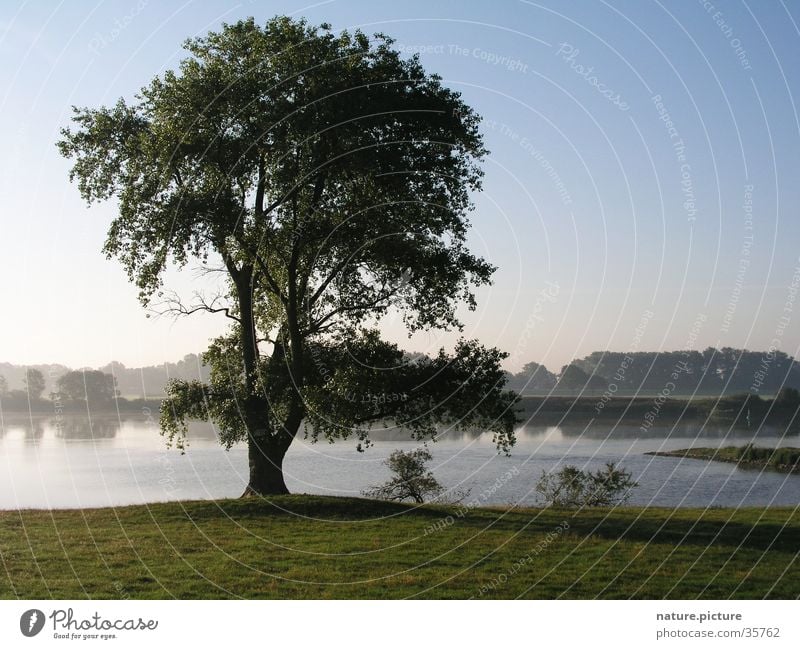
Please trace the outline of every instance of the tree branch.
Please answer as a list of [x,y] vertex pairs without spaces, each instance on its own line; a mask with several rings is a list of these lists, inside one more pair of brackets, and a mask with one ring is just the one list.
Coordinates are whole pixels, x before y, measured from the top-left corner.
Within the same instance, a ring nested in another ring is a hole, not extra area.
[[315,302],[319,299],[327,288],[340,274],[342,270],[353,262],[352,258],[345,258],[336,265],[333,270],[321,284],[319,288],[314,292],[308,301],[309,309],[313,306]]
[[264,200],[266,181],[266,174],[263,154],[260,154],[258,161],[258,175],[254,210],[256,217],[261,217],[264,212]]
[[[398,288],[393,289],[378,295],[375,299],[357,304],[345,305],[336,308],[314,321],[310,323],[306,333],[315,333],[320,331],[320,327],[336,315],[349,312],[367,310],[377,307],[383,302],[390,300],[397,292]],[[390,306],[387,303],[385,307]]]
[[269,287],[276,296],[280,299],[284,306],[286,306],[288,302],[288,298],[283,293],[270,271],[269,267],[261,255],[256,252],[252,256],[263,273]]
[[163,305],[163,309],[159,310],[156,308],[151,309],[159,317],[166,315],[172,315],[176,318],[180,316],[188,316],[199,312],[218,313],[222,313],[228,318],[241,323],[240,318],[232,313],[230,307],[224,306],[217,306],[218,301],[223,300],[224,296],[220,294],[216,295],[210,302],[206,301],[205,296],[199,292],[193,293],[193,298],[197,301],[195,304],[185,305],[178,294],[173,291],[160,303],[156,307]]

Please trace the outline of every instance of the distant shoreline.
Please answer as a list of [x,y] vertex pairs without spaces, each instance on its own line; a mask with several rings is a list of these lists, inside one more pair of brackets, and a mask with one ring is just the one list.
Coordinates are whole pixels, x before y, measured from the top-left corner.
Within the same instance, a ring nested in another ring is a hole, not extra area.
[[[583,424],[598,421],[633,424],[645,434],[651,427],[698,421],[757,430],[765,425],[773,425],[800,428],[797,416],[798,406],[792,403],[784,403],[750,394],[728,396],[688,398],[679,397],[661,398],[657,396],[617,396],[603,399],[597,396],[522,396],[517,406],[520,422],[535,425]],[[45,400],[33,402],[27,407],[0,402],[0,411],[7,416],[76,416],[129,415],[158,416],[163,398],[147,399],[128,399],[120,397],[113,402],[88,408],[85,402],[69,402],[58,404]]]
[[5,415],[16,415],[53,417],[66,416],[94,416],[118,414],[134,415],[138,414],[146,416],[158,414],[163,398],[153,399],[131,399],[120,398],[108,404],[86,406],[86,402],[77,402],[57,403],[46,400],[38,400],[22,406],[16,403],[6,404],[0,400],[0,411]]
[[748,445],[741,447],[701,448],[682,449],[671,451],[654,451],[646,453],[646,455],[733,463],[742,468],[768,470],[785,473],[800,473],[800,448],[791,447],[773,448],[763,448]]
[[645,433],[654,426],[672,425],[678,422],[699,421],[756,429],[764,425],[776,425],[797,426],[800,422],[796,422],[797,404],[779,402],[773,399],[766,399],[750,394],[724,396],[691,398],[648,396],[616,396],[604,399],[597,396],[521,396],[519,407],[522,415],[532,423],[554,424],[599,421],[634,422]]

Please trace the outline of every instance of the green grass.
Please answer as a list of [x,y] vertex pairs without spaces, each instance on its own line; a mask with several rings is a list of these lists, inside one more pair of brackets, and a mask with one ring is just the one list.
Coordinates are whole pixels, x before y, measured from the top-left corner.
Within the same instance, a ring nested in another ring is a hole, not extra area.
[[787,472],[800,472],[800,448],[790,447],[773,448],[757,447],[750,444],[744,446],[715,448],[700,447],[670,451],[651,452],[646,454],[652,455],[717,461],[736,463],[743,468],[756,468]]
[[[174,503],[95,510],[0,512],[0,598],[406,598],[516,598],[796,598],[800,593],[798,554],[800,547],[800,515],[793,509],[655,509],[627,508],[587,511],[471,509],[459,517],[457,508],[407,506],[359,499],[306,496],[275,497],[271,504],[255,499]],[[570,525],[566,531],[557,531],[564,520]]]

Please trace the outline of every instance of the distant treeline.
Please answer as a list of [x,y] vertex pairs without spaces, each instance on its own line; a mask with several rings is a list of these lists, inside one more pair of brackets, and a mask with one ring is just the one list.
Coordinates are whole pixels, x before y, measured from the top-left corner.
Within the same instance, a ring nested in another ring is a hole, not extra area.
[[[615,397],[660,395],[664,399],[696,395],[701,396],[744,395],[771,397],[785,388],[800,389],[800,362],[780,351],[757,352],[726,347],[721,349],[709,348],[703,351],[643,352],[594,352],[565,366],[556,374],[537,362],[527,363],[521,372],[507,375],[509,388],[523,395],[579,396],[600,398],[604,403]],[[208,369],[197,354],[188,354],[179,362],[131,369],[116,361],[96,369],[73,369],[57,364],[25,366],[0,363],[0,407],[6,410],[49,410],[59,403],[69,410],[87,402],[95,408],[132,408],[156,406],[165,395],[165,387],[170,379],[208,381]],[[415,353],[407,355],[410,360],[421,355]]]
[[199,355],[189,354],[177,363],[166,363],[162,365],[136,368],[127,368],[119,362],[113,362],[98,369],[85,368],[76,370],[57,364],[46,365],[18,366],[0,362],[0,409],[7,411],[27,411],[39,413],[84,412],[88,408],[94,411],[115,410],[131,412],[140,411],[157,411],[161,400],[165,395],[165,386],[170,379],[199,380],[204,381],[208,379],[208,368],[201,363]]
[[765,396],[776,395],[783,387],[800,388],[800,364],[792,357],[780,351],[751,351],[725,347],[721,349],[709,348],[703,351],[641,352],[594,352],[563,367],[557,375],[536,362],[527,363],[521,372],[508,375],[510,388],[522,394],[569,394],[602,395],[663,394],[669,396],[741,394],[746,393]]
[[96,370],[113,376],[116,380],[116,388],[121,396],[132,399],[157,399],[165,396],[165,387],[169,379],[175,378],[187,380],[195,379],[204,381],[208,379],[208,368],[202,364],[199,354],[188,354],[180,361],[173,363],[168,362],[158,365],[139,367],[127,367],[121,363],[114,361],[98,368],[71,368],[58,364],[13,365],[9,363],[0,363],[0,389],[4,383],[8,390],[25,390],[25,373],[31,369],[40,371],[46,384],[42,394],[47,396],[52,392],[57,392],[56,385],[59,378],[71,371],[81,371]]
[[[675,426],[682,422],[702,422],[712,427],[719,425],[765,431],[767,426],[781,426],[785,432],[797,433],[800,426],[797,415],[800,408],[800,392],[794,388],[784,387],[774,397],[766,398],[753,394],[741,394],[691,399],[666,397],[660,393],[654,396],[561,396],[552,394],[547,396],[523,396],[518,406],[523,419],[529,423],[543,425],[586,424],[596,420],[612,421],[621,426],[618,432],[633,427],[638,435],[645,434],[658,427]],[[583,429],[580,434],[590,434],[590,429]],[[602,435],[607,435],[607,430],[602,428]]]
[[6,379],[0,375],[0,411],[23,412],[59,415],[67,413],[78,413],[110,411],[131,412],[137,411],[141,413],[150,414],[160,406],[161,398],[150,399],[121,397],[116,385],[116,378],[111,374],[96,370],[70,370],[55,380],[54,389],[45,395],[46,382],[42,372],[35,368],[28,368],[23,377],[23,389],[9,389]]

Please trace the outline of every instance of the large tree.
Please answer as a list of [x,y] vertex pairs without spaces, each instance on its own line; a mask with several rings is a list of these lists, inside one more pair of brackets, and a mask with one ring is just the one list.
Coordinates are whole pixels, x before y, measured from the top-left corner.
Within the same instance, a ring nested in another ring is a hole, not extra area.
[[38,401],[41,397],[46,387],[45,379],[41,371],[35,368],[27,368],[23,380],[29,398],[34,401]]
[[[358,436],[361,449],[375,421],[407,427],[418,438],[435,437],[439,424],[480,425],[493,432],[500,450],[513,445],[514,395],[504,390],[503,353],[463,339],[452,353],[413,359],[379,336],[377,324],[391,309],[401,313],[408,330],[460,328],[457,307],[475,308],[473,287],[488,283],[494,268],[466,248],[471,192],[480,189],[483,147],[477,114],[415,59],[403,59],[386,36],[342,32],[279,16],[260,26],[248,19],[184,43],[189,55],[178,68],[152,80],[132,101],[95,109],[77,109],[58,146],[74,163],[71,174],[88,203],[116,198],[119,210],[110,227],[104,252],[121,260],[145,305],[165,304],[176,313],[216,312],[231,318],[231,331],[213,342],[203,358],[212,367],[209,382],[174,381],[162,409],[162,427],[172,442],[183,443],[188,418],[210,418],[219,425],[224,443],[248,442],[250,476],[246,494],[285,493],[282,460],[302,427],[310,439]],[[208,269],[225,272],[228,288],[211,296],[198,291],[188,303],[162,291],[164,269],[197,261]]]
[[56,393],[60,399],[67,401],[86,401],[90,408],[110,405],[117,396],[116,381],[114,376],[97,370],[74,370],[63,375],[56,381]]
[[555,387],[557,380],[556,375],[549,371],[545,366],[533,361],[525,364],[520,372],[514,375],[509,382],[514,389],[520,392],[549,392]]

